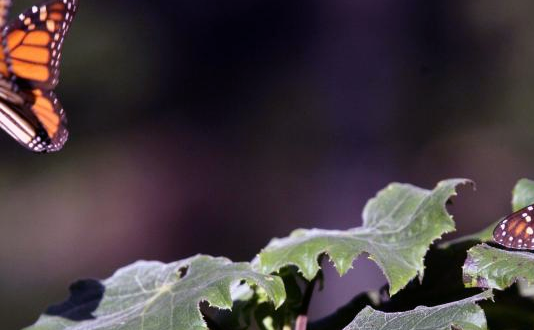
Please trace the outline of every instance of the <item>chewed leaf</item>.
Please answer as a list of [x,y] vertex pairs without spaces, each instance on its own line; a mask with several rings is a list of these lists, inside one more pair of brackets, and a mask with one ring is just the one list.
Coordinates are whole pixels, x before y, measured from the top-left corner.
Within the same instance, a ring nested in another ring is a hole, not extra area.
[[528,252],[510,251],[491,247],[482,243],[470,249],[463,267],[464,284],[468,287],[492,288],[502,290],[510,286],[519,279],[523,279],[530,284],[534,284],[534,254]]
[[476,303],[479,301],[492,298],[492,292],[488,291],[472,297],[458,301],[442,305],[431,307],[426,307],[422,306],[410,311],[394,313],[386,313],[377,311],[370,307],[363,309],[349,325],[343,330],[397,330],[401,329],[412,330],[448,330],[452,329],[475,330],[482,330],[487,329],[487,325],[485,315],[483,311]]
[[534,181],[526,179],[522,179],[518,181],[513,190],[512,205],[513,211],[516,211],[529,205],[534,203]]
[[347,272],[356,257],[366,251],[383,271],[390,285],[390,294],[395,294],[417,275],[422,275],[424,270],[423,259],[431,243],[442,235],[455,229],[454,222],[444,206],[450,197],[456,194],[455,187],[469,181],[462,179],[453,179],[440,182],[434,190],[426,190],[411,185],[394,183],[378,193],[376,197],[368,202],[363,213],[363,226],[345,231],[312,229],[294,231],[288,238],[274,239],[259,255],[259,265],[262,272],[266,274],[277,271],[286,265],[296,265],[306,279],[312,279],[317,273],[320,267],[317,261],[319,255],[326,252],[341,275]]
[[[526,287],[534,283],[534,254],[515,250],[505,250],[501,248],[496,248],[484,244],[473,247],[469,251],[463,267],[464,284],[468,287],[472,287],[493,288],[502,290],[519,281],[522,282],[520,287]],[[513,190],[512,205],[513,212],[519,210],[533,203],[534,203],[534,181],[526,179],[522,179],[517,182]]]
[[[513,212],[519,210],[529,205],[534,203],[534,181],[526,179],[522,179],[518,181],[513,190],[512,203]],[[451,245],[470,241],[487,242],[493,241],[493,232],[495,228],[503,219],[502,218],[498,221],[496,221],[484,229],[476,233],[460,237],[453,240],[442,243],[439,247],[446,248]]]
[[262,288],[277,307],[281,305],[286,297],[282,280],[275,276],[264,275],[253,271],[249,263],[232,263],[229,259],[204,256],[197,256],[169,264],[141,261],[119,270],[110,278],[102,282],[94,281],[89,285],[71,287],[71,298],[65,303],[49,308],[29,330],[131,330],[135,329],[156,330],[208,329],[199,310],[199,303],[205,301],[212,306],[227,310],[232,307],[231,286],[243,280],[257,285]]

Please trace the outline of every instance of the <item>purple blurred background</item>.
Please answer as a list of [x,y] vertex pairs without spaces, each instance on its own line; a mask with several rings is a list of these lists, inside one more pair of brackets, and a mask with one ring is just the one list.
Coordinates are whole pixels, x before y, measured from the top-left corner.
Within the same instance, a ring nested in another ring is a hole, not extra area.
[[[274,0],[196,1],[81,0],[80,9],[64,48],[61,82],[57,92],[68,114],[71,138],[62,152],[50,155],[34,155],[20,147],[5,134],[0,134],[1,163],[0,168],[0,316],[4,329],[17,329],[32,323],[48,305],[66,298],[68,285],[77,278],[108,277],[114,270],[139,259],[176,260],[198,253],[227,256],[236,261],[250,260],[273,236],[281,237],[298,228],[344,229],[360,225],[364,203],[391,181],[409,182],[427,188],[447,177],[467,177],[477,181],[477,193],[465,188],[451,209],[459,231],[448,238],[477,231],[509,212],[510,191],[519,177],[534,177],[534,156],[532,149],[534,111],[534,27],[532,2],[472,1],[310,1]],[[379,288],[386,280],[373,263],[361,257],[346,277],[341,278],[327,267],[325,289],[313,302],[311,319],[324,316],[363,290]],[[33,1],[15,1],[15,12],[32,5]]]

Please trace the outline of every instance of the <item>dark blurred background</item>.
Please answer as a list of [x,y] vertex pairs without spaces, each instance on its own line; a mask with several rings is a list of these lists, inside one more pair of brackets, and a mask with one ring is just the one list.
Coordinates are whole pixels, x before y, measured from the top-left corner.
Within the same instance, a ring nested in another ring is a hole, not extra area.
[[[465,188],[451,209],[459,231],[448,238],[479,230],[510,211],[510,191],[519,177],[534,177],[533,129],[534,77],[534,3],[529,1],[352,1],[346,0],[312,1],[275,0],[193,1],[81,0],[79,12],[64,47],[61,81],[57,92],[68,114],[71,139],[59,154],[33,155],[0,131],[0,317],[4,329],[18,329],[32,323],[48,305],[66,298],[68,285],[77,278],[108,278],[114,270],[139,259],[176,260],[198,253],[227,256],[237,261],[250,260],[273,236],[285,236],[294,228],[344,229],[360,225],[363,205],[390,181],[408,182],[427,188],[447,177],[467,177],[477,181],[477,193]],[[325,290],[313,301],[312,318],[324,316],[362,290],[377,289],[386,281],[377,266],[361,257],[353,270],[341,279],[328,267]],[[36,1],[15,1],[15,15]]]

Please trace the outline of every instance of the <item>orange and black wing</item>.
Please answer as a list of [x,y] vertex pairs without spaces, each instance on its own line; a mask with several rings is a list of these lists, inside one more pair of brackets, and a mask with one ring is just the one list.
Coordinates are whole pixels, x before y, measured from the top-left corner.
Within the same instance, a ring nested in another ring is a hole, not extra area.
[[498,223],[493,232],[493,238],[495,242],[506,247],[510,248],[528,250],[534,250],[534,204],[533,204],[511,214]]
[[[51,0],[32,7],[20,15],[4,28],[2,37],[3,55],[0,59],[0,79],[10,84],[9,89],[11,93],[5,93],[4,100],[0,99],[0,126],[18,141],[29,149],[38,152],[47,152],[60,150],[67,139],[66,117],[62,108],[53,91],[58,82],[62,46],[65,36],[69,29],[77,8],[78,0]],[[9,8],[10,0],[0,0],[0,20],[2,16],[2,2],[6,4],[5,8]],[[8,100],[5,96],[11,96]]]
[[[63,109],[58,99],[53,91],[43,91],[39,89],[34,89],[31,93],[31,102],[30,108],[32,112],[37,118],[41,126],[47,134],[48,139],[46,141],[40,148],[45,147],[46,150],[34,150],[38,152],[51,152],[60,150],[68,139],[68,131],[66,127],[67,120]],[[35,149],[35,146],[32,146]]]
[[31,94],[24,95],[29,100],[21,105],[0,100],[0,126],[17,141],[24,146],[34,152],[50,152],[57,151],[62,148],[68,137],[68,132],[65,126],[66,120],[61,105],[52,91],[44,92],[35,89]]
[[51,90],[58,84],[60,58],[62,46],[77,9],[78,0],[52,0],[33,6],[5,27],[3,35],[4,54],[9,76],[22,88],[27,87],[31,89],[37,88],[45,90]]
[[[6,30],[5,29],[10,8],[12,3],[11,0],[0,0],[0,28],[2,28],[4,32]],[[0,53],[0,75],[3,79],[7,79],[9,75],[6,59],[3,51],[1,52]],[[3,46],[3,32],[1,38]]]

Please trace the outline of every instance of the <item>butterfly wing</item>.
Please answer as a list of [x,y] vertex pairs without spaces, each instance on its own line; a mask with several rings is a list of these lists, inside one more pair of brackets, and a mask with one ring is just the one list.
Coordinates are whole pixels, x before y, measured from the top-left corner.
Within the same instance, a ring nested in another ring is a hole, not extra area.
[[[11,0],[0,0],[0,27],[5,27],[7,22],[8,13],[11,6]],[[6,78],[8,78],[9,74],[7,64],[5,57],[4,52],[0,52],[0,73],[1,77]],[[0,40],[3,40],[3,36],[2,39]]]
[[0,26],[5,26],[7,22],[7,19],[10,7],[11,7],[12,1],[10,0],[0,0]]
[[51,152],[60,150],[68,139],[68,131],[66,127],[67,120],[63,109],[59,101],[53,91],[42,91],[38,89],[32,90],[33,98],[33,102],[31,102],[31,111],[38,119],[42,127],[46,131],[48,138],[44,146],[46,150],[36,150],[40,152],[43,151]]
[[501,245],[510,248],[528,250],[534,250],[534,204],[513,213],[502,220],[494,230],[493,235],[494,241]]
[[[3,77],[2,82],[11,83],[8,87],[2,90],[4,84],[0,84],[0,96],[5,102],[0,103],[0,125],[19,142],[30,150],[38,152],[45,152],[56,151],[62,148],[68,137],[68,132],[66,128],[66,117],[62,108],[53,91],[58,82],[62,43],[76,13],[78,0],[52,0],[33,6],[4,28],[2,42],[4,48],[3,57],[0,57],[0,73]],[[0,0],[0,20],[2,16],[2,3],[10,4],[9,0]]]
[[52,147],[52,141],[41,123],[34,114],[28,107],[3,101],[0,101],[0,126],[17,141],[24,146],[32,151],[39,152],[53,151],[57,150],[57,143]]
[[5,27],[3,40],[4,50],[9,74],[21,88],[52,90],[57,85],[58,81],[62,46],[66,35],[70,27],[77,8],[77,0],[52,0],[39,5],[33,6]]

